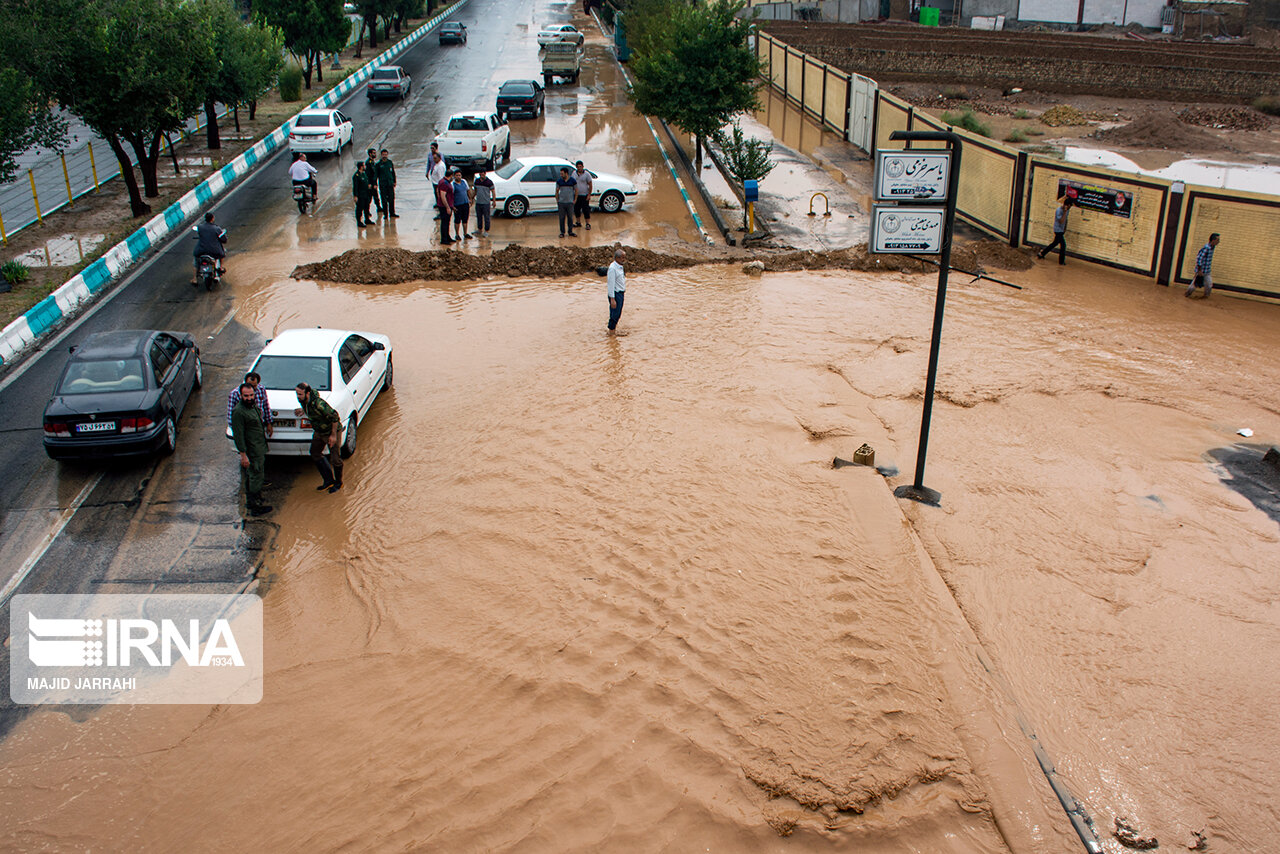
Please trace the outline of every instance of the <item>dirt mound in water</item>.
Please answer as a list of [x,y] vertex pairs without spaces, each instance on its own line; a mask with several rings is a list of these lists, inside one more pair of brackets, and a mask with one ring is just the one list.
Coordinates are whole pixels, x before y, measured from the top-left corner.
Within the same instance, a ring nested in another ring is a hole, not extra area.
[[[459,281],[505,276],[565,277],[591,272],[613,261],[614,247],[528,247],[514,244],[488,254],[476,255],[447,250],[414,251],[394,248],[354,249],[326,261],[298,266],[292,273],[293,278],[362,284],[391,284],[412,281]],[[662,269],[689,267],[701,262],[693,258],[663,254],[626,246],[628,272],[648,272]]]
[[1093,136],[1112,144],[1135,148],[1155,148],[1169,150],[1185,150],[1220,149],[1225,146],[1216,136],[1207,131],[1184,123],[1171,112],[1152,112],[1144,115],[1127,125],[1098,132]]
[[[759,257],[768,272],[823,269],[842,269],[867,272],[878,271],[894,271],[908,273],[922,273],[936,271],[936,266],[909,256],[873,254],[863,245],[844,250],[792,252]],[[1031,250],[1018,249],[996,240],[982,240],[953,246],[950,266],[975,273],[980,265],[984,269],[1023,270],[1031,268],[1034,264]]]

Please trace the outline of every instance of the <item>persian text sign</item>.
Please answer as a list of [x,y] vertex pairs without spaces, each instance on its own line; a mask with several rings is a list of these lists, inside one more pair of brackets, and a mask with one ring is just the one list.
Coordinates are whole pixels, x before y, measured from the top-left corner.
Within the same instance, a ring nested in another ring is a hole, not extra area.
[[942,251],[943,233],[946,220],[946,209],[942,207],[876,205],[873,210],[871,241],[871,253],[904,253],[937,254]]
[[883,150],[877,152],[875,180],[876,190],[875,201],[917,201],[940,202],[946,200],[951,159],[950,153],[946,151],[907,151]]
[[10,697],[17,704],[189,704],[258,703],[262,696],[263,616],[261,598],[250,594],[152,594],[14,595],[10,609]]
[[1058,198],[1071,197],[1076,206],[1083,209],[1097,211],[1125,218],[1131,218],[1133,203],[1133,193],[1112,188],[1090,185],[1075,181],[1059,179]]

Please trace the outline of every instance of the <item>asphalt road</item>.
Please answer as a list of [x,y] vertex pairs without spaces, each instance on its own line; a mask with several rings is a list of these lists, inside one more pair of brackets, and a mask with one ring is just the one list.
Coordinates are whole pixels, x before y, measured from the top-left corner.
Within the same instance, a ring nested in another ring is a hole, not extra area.
[[[361,87],[340,107],[355,123],[355,145],[339,157],[316,157],[322,200],[314,220],[300,218],[290,196],[287,152],[280,153],[213,207],[218,222],[230,228],[227,281],[212,294],[190,287],[191,241],[182,236],[150,259],[81,320],[0,379],[0,551],[0,585],[9,593],[143,592],[181,587],[184,593],[238,590],[252,582],[261,550],[270,547],[276,531],[270,519],[245,523],[238,509],[238,470],[224,438],[226,396],[264,341],[258,332],[237,320],[236,279],[253,273],[236,267],[237,249],[277,243],[283,235],[295,244],[322,240],[335,223],[347,224],[350,171],[367,146],[388,147],[397,161],[402,189],[397,207],[416,205],[418,219],[424,217],[425,180],[406,180],[421,175],[432,135],[450,113],[492,102],[494,75],[506,66],[528,68],[537,51],[530,29],[534,21],[565,19],[564,5],[538,0],[474,0],[454,17],[470,28],[469,45],[442,47],[429,35],[397,60],[415,79],[407,102],[368,102]],[[205,383],[180,418],[177,453],[166,459],[96,466],[53,463],[41,448],[41,415],[71,346],[93,332],[123,328],[175,329],[193,333],[201,346]],[[306,460],[269,463],[267,500],[280,503],[293,476],[313,472]],[[24,712],[10,705],[6,689],[0,713],[0,734],[7,733]],[[6,594],[0,617],[7,634],[9,614]],[[0,679],[8,681],[7,656]]]

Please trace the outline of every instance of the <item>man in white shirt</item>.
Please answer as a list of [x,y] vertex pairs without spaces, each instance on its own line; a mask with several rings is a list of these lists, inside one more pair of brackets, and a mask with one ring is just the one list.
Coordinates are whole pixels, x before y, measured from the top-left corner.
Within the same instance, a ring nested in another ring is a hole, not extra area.
[[308,162],[305,154],[299,153],[288,169],[293,184],[307,184],[311,189],[313,199],[318,195],[318,185],[315,176],[318,170]]
[[622,312],[626,287],[624,266],[626,255],[625,251],[620,247],[615,251],[614,260],[607,270],[607,294],[610,308],[608,326],[609,334],[613,335]]
[[433,149],[431,156],[431,163],[427,175],[433,186],[439,183],[440,180],[444,178],[447,173],[447,167],[443,160],[442,156],[438,150]]

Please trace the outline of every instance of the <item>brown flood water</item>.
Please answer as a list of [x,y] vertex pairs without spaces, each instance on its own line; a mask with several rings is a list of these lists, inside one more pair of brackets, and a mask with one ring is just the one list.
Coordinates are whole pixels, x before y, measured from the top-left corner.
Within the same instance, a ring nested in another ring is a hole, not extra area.
[[[933,279],[834,273],[744,274],[719,265],[634,276],[619,337],[606,338],[602,279],[365,286],[273,280],[243,302],[238,320],[264,332],[334,320],[392,335],[397,387],[374,404],[342,494],[316,496],[312,471],[298,476],[275,520],[282,529],[265,571],[268,676],[259,706],[110,708],[79,724],[54,711],[37,712],[0,746],[1,847],[230,850],[1059,852],[1080,850],[1013,717],[1024,714],[1107,839],[1116,815],[1175,849],[1203,828],[1211,851],[1274,851],[1280,820],[1275,782],[1280,526],[1223,484],[1202,457],[1248,425],[1259,443],[1280,441],[1278,309],[1219,297],[1202,304],[1117,274],[1039,268],[1016,276],[1029,290],[953,283],[927,481],[944,495],[941,509],[897,503],[889,488],[911,476],[932,305]],[[901,477],[830,466],[866,440]],[[975,635],[999,675],[995,682],[977,662]]]

